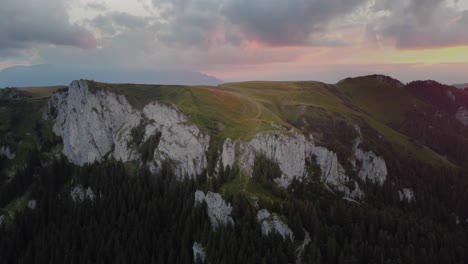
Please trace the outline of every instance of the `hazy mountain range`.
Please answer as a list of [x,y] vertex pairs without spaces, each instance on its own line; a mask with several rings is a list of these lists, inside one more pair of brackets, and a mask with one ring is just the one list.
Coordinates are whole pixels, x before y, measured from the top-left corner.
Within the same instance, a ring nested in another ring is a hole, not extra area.
[[87,79],[112,83],[133,83],[152,84],[156,83],[161,84],[194,85],[217,85],[224,82],[216,78],[198,72],[182,71],[139,70],[117,69],[94,69],[90,68],[84,69],[76,68],[69,66],[64,66],[45,64],[42,65],[10,67],[0,71],[0,87],[16,87],[39,86],[68,85],[72,80],[81,79]]

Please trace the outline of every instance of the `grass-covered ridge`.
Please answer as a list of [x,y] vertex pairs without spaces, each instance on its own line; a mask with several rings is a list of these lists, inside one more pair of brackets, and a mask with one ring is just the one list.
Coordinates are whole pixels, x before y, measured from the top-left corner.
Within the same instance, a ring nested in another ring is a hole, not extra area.
[[[376,75],[352,79],[347,79],[336,85],[310,81],[296,82],[272,82],[264,81],[233,83],[227,83],[216,87],[204,86],[183,86],[116,84],[111,85],[115,91],[124,94],[134,107],[141,109],[151,101],[159,101],[177,106],[190,120],[204,131],[221,140],[228,138],[249,140],[262,131],[277,130],[279,125],[288,130],[292,128],[301,131],[295,124],[300,120],[309,117],[320,122],[327,122],[331,119],[359,124],[364,123],[373,129],[403,154],[425,162],[447,166],[452,166],[447,159],[426,147],[418,145],[409,138],[392,128],[392,124],[400,122],[408,111],[415,107],[424,106],[424,102],[414,96],[397,83],[381,81]],[[312,131],[302,131],[307,134]]]
[[[155,101],[174,105],[187,116],[189,120],[220,142],[227,138],[250,140],[260,131],[278,130],[280,125],[286,131],[292,129],[313,134],[318,141],[328,140],[298,124],[309,121],[318,122],[341,121],[369,126],[402,153],[432,164],[450,165],[447,159],[426,147],[418,145],[411,139],[395,130],[392,125],[401,121],[410,110],[419,107],[424,107],[425,103],[405,89],[403,85],[395,80],[377,75],[355,78],[349,78],[334,85],[311,81],[293,82],[278,82],[260,81],[236,83],[228,83],[217,86],[188,86],[121,84],[111,84],[88,81],[92,90],[103,89],[125,95],[129,102],[137,109],[141,109],[150,102]],[[43,87],[41,88],[18,88],[17,90],[27,95],[27,99],[21,101],[24,106],[35,105],[29,111],[34,112],[32,119],[40,119],[40,115],[48,97],[62,87]],[[24,121],[13,122],[13,126],[24,126],[24,128],[18,127],[20,134],[31,134],[34,129],[27,117]],[[11,118],[9,114],[0,119]]]

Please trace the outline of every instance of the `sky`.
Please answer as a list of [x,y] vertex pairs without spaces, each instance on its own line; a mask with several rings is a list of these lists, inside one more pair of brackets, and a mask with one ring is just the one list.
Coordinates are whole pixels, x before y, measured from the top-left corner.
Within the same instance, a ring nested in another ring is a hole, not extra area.
[[17,65],[31,65],[42,64],[65,65],[88,69],[169,70],[196,71],[215,76],[225,81],[262,80],[316,80],[334,83],[342,78],[376,73],[389,75],[404,82],[420,79],[431,79],[446,83],[468,83],[468,0],[212,0],[0,0],[0,70]]

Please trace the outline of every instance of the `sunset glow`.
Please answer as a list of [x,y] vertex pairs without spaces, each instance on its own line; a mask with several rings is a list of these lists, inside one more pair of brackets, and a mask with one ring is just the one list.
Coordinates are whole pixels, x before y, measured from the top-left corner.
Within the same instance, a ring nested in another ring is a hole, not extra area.
[[368,73],[386,73],[405,81],[422,78],[432,78],[442,82],[452,83],[468,81],[463,68],[468,69],[468,0],[440,0],[427,2],[406,0],[389,1],[381,0],[325,1],[321,0],[282,4],[271,1],[224,0],[190,0],[184,1],[158,0],[125,1],[121,0],[81,1],[50,0],[43,8],[54,10],[53,15],[46,17],[36,15],[30,7],[38,4],[33,0],[24,1],[29,8],[22,8],[18,1],[6,0],[0,4],[0,24],[6,38],[0,41],[0,70],[13,66],[42,64],[69,65],[71,60],[76,67],[84,68],[95,67],[99,69],[111,67],[164,70],[169,69],[196,71],[213,75],[226,81],[235,81],[253,79],[314,79],[334,83],[347,76]]

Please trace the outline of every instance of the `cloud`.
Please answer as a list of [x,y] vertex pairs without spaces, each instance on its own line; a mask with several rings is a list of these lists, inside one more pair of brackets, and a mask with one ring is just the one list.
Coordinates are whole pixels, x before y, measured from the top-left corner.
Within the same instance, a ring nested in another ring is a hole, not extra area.
[[358,8],[366,4],[369,0],[291,0],[287,1],[265,0],[226,0],[222,1],[216,0],[152,0],[156,9],[160,10],[165,23],[161,25],[162,31],[159,37],[166,41],[191,45],[219,43],[234,45],[240,45],[246,42],[255,42],[267,46],[299,46],[322,45],[331,41],[324,41],[319,38],[327,34],[327,30],[332,22],[352,13]]
[[261,0],[257,1],[245,0],[231,0],[223,7],[223,11],[232,23],[239,26],[242,32],[251,40],[259,41],[266,44],[274,46],[303,45],[315,45],[310,41],[312,36],[317,33],[322,34],[327,31],[329,24],[335,20],[351,13],[368,1],[366,0],[311,0],[307,1],[299,0],[281,1]]
[[104,3],[94,2],[90,2],[92,3],[87,3],[85,8],[91,10],[99,11],[102,12],[107,10],[108,9],[106,5]]
[[72,46],[86,49],[96,47],[96,40],[91,32],[82,26],[70,23],[63,1],[57,0],[49,0],[45,1],[33,0],[24,0],[20,1],[14,0],[2,0],[0,3],[0,57],[8,56],[23,49],[32,48],[34,44],[48,44]]
[[147,28],[151,21],[151,19],[144,17],[137,16],[122,12],[116,11],[112,11],[104,14],[100,14],[88,22],[94,28],[102,33],[114,35],[118,32],[134,29],[142,29]]
[[427,49],[453,46],[468,45],[468,32],[466,29],[468,25],[468,16],[467,11],[462,11],[453,1],[445,0],[395,0],[389,1],[377,0],[372,10],[379,15],[368,27],[370,36],[383,41],[390,41],[394,42],[395,46],[400,49]]

